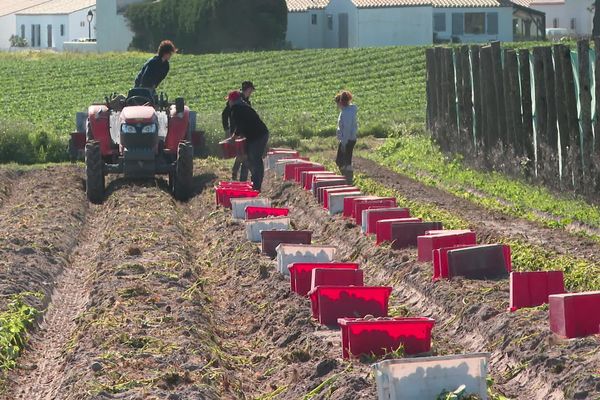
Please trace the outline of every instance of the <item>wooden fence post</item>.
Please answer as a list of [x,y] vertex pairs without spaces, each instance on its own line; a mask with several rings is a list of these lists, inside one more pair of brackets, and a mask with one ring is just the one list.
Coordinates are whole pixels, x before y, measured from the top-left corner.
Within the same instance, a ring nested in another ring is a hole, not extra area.
[[533,73],[535,85],[535,101],[536,105],[535,120],[537,129],[536,130],[536,138],[538,154],[536,158],[536,163],[537,169],[543,168],[543,161],[539,152],[540,146],[540,142],[546,138],[547,109],[546,102],[546,89],[544,75],[544,52],[543,47],[535,47],[533,50]]
[[564,45],[559,44],[553,46],[553,56],[555,71],[555,100],[558,125],[558,136],[560,139],[560,156],[558,151],[556,156],[562,159],[561,183],[564,183],[565,174],[569,171],[565,167],[567,164],[567,148],[569,129],[567,110],[567,97],[565,91],[565,73],[572,73],[571,65],[564,66],[563,49]]
[[426,51],[426,85],[427,107],[427,129],[432,133],[435,125],[434,119],[436,119],[434,102],[436,97],[435,89],[436,81],[435,70],[434,49],[429,47]]
[[493,145],[496,145],[499,139],[505,142],[507,141],[506,111],[505,104],[504,81],[500,42],[492,42],[491,45],[492,69],[493,73],[493,82],[495,90],[497,115],[497,121],[498,127],[497,134],[492,141]]
[[498,120],[497,107],[498,99],[496,95],[494,82],[493,81],[494,77],[492,69],[492,50],[491,46],[482,46],[480,54],[480,82],[482,86],[482,107],[485,120],[484,130],[482,136],[485,155],[487,157],[494,146],[498,137]]
[[552,57],[552,48],[549,46],[543,46],[544,68],[544,77],[546,89],[546,135],[542,140],[542,145],[537,147],[541,152],[545,173],[544,180],[559,183],[557,179],[558,175],[558,163],[556,160],[556,156],[558,148],[558,140],[557,117],[555,89],[553,58]]
[[507,98],[509,99],[507,112],[511,117],[512,130],[510,137],[510,141],[516,154],[522,154],[522,149],[520,146],[520,141],[523,134],[523,126],[521,116],[521,96],[519,84],[519,73],[517,55],[514,50],[507,50],[505,53],[505,69],[508,71],[506,84],[509,89]]
[[591,121],[591,94],[590,81],[589,40],[579,40],[577,44],[579,58],[579,97],[581,113],[580,116],[580,122],[582,126],[582,151],[584,192],[590,192],[592,182],[591,157],[593,153],[593,135]]
[[451,149],[451,144],[456,142],[458,135],[457,110],[456,97],[456,92],[455,75],[453,54],[453,50],[449,48],[450,49],[446,49],[447,61],[447,67],[449,72],[448,77],[449,95],[448,99],[449,105],[449,109],[448,116],[450,120],[448,131],[448,143]]
[[580,186],[580,181],[582,166],[580,147],[580,133],[575,82],[575,73],[573,69],[571,54],[571,50],[565,45],[560,48],[561,63],[564,71],[563,92],[566,103],[566,111],[568,127],[568,133],[563,136],[561,134],[561,142],[565,155],[563,159],[565,162],[564,175],[567,176],[572,185],[576,188]]
[[508,65],[508,60],[511,50],[514,55],[514,50],[505,49],[503,52],[504,56],[503,77],[505,108],[505,115],[506,133],[504,136],[505,149],[509,147],[514,147],[515,139],[514,141],[515,128],[515,124],[513,110],[513,101],[515,100],[512,96],[510,90],[510,73]]
[[435,139],[441,142],[447,121],[446,98],[446,71],[444,61],[444,57],[443,48],[439,47],[435,47],[436,67],[437,70],[436,75],[438,79],[438,95],[439,93],[438,102],[438,116]]
[[465,111],[464,106],[465,91],[464,93],[462,54],[458,48],[453,49],[455,73],[456,87],[457,108],[458,118],[457,117],[458,126],[456,139],[452,141],[453,145],[452,151],[457,151],[461,153],[464,148],[464,137],[465,133],[464,120]]
[[469,47],[465,45],[461,47],[462,59],[463,82],[464,98],[464,102],[463,106],[464,112],[464,134],[466,138],[465,142],[466,146],[465,150],[469,151],[472,147],[473,139],[473,94],[471,76],[471,64],[470,60]]
[[483,119],[482,112],[481,90],[480,69],[480,45],[473,45],[471,48],[471,64],[473,79],[473,95],[474,100],[473,109],[474,113],[473,134],[472,141],[475,151],[478,143],[481,142],[482,136]]
[[594,122],[594,126],[595,140],[593,148],[592,168],[595,181],[595,192],[600,192],[600,117],[600,37],[594,37],[595,51],[595,77],[594,75],[595,83],[595,97],[596,101],[595,106],[595,110],[596,118]]
[[535,158],[534,149],[533,119],[532,110],[531,76],[530,59],[530,52],[526,49],[519,50],[519,69],[521,93],[522,119],[523,127],[522,135],[519,139],[522,151],[521,155],[526,155],[532,164]]

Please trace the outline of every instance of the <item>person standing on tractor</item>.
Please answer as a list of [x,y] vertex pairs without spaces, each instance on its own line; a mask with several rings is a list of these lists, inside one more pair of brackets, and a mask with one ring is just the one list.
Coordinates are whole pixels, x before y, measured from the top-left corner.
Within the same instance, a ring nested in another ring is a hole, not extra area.
[[261,191],[264,174],[264,167],[263,158],[269,137],[269,130],[257,113],[252,107],[242,100],[242,94],[237,90],[229,93],[228,98],[228,103],[231,108],[231,118],[235,128],[232,138],[241,137],[246,138],[246,148],[247,164],[252,176],[253,190]]
[[[245,182],[248,178],[248,168],[245,162],[245,156],[237,156],[232,169],[232,180],[234,181],[238,180],[238,171],[239,173],[239,181]],[[226,138],[228,138],[236,131],[231,116],[231,108],[228,100],[222,113],[222,122]],[[241,88],[241,100],[251,107],[252,106],[250,98],[255,89],[254,84],[250,81],[243,81]]]
[[343,91],[335,96],[335,101],[340,112],[338,119],[337,131],[336,134],[339,144],[336,159],[336,163],[342,173],[346,178],[349,184],[352,184],[353,178],[353,169],[352,164],[353,150],[357,140],[358,125],[357,122],[357,106],[351,103],[353,97],[350,91]]
[[158,50],[157,55],[147,60],[138,74],[135,80],[135,87],[141,87],[151,89],[154,93],[160,84],[166,77],[170,69],[169,59],[178,51],[170,40],[165,40],[160,43]]

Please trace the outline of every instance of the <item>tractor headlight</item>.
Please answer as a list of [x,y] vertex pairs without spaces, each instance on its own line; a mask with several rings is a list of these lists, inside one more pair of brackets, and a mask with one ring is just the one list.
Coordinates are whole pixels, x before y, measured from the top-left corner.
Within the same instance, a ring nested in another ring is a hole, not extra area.
[[146,125],[144,128],[143,126],[142,133],[152,134],[157,132],[157,128],[156,124],[152,124],[150,125]]
[[132,134],[137,132],[136,127],[132,125],[124,124],[122,124],[121,127],[121,132],[125,134]]

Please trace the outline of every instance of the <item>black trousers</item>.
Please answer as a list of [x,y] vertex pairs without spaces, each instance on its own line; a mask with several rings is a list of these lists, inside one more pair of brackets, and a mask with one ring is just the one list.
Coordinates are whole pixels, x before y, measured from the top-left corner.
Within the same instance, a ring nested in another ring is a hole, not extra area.
[[260,191],[261,189],[264,176],[264,169],[263,156],[265,153],[269,135],[267,134],[259,138],[246,143],[246,149],[247,157],[246,164],[251,173],[251,180],[253,184],[253,189]]
[[246,160],[241,157],[236,157],[236,158],[233,165],[232,172],[232,180],[236,181],[237,179],[238,181],[238,171],[239,173],[239,181],[244,182],[248,181],[248,168],[246,164]]
[[346,167],[352,165],[353,150],[357,141],[348,141],[345,147],[340,141],[340,145],[339,143],[336,159],[336,165],[341,169]]

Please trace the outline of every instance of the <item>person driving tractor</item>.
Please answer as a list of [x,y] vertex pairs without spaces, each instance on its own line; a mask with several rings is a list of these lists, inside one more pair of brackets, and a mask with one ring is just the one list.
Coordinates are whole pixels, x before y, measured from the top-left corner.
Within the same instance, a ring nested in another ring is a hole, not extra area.
[[174,44],[169,40],[164,40],[159,44],[157,55],[147,60],[136,77],[134,87],[140,87],[152,89],[154,91],[167,76],[170,68],[169,61],[171,58],[177,51]]

